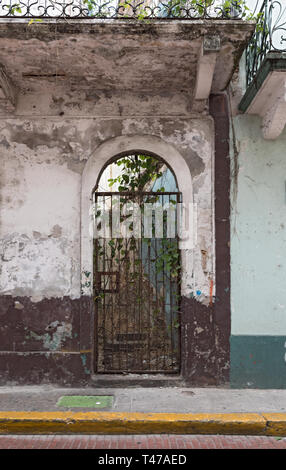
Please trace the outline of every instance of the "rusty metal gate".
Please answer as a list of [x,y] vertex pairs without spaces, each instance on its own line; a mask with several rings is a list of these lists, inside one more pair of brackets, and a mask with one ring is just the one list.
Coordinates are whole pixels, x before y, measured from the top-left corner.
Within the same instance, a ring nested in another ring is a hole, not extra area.
[[[180,368],[180,257],[177,232],[177,218],[178,204],[181,200],[181,193],[125,192],[94,192],[95,215],[94,220],[97,232],[94,238],[94,273],[95,323],[95,371],[102,373],[178,373]],[[156,221],[152,210],[151,227],[149,222],[149,233],[146,238],[146,206],[155,203],[157,207],[162,207],[161,218]],[[114,236],[114,222],[115,206],[120,208],[119,221],[132,231],[132,236],[122,236],[122,231]],[[165,207],[172,208],[172,222],[176,229],[168,231],[168,211]],[[141,230],[141,235],[134,236],[134,227],[135,223]],[[132,203],[133,210],[127,214],[126,205]],[[137,223],[134,216],[134,203],[136,203]],[[162,230],[158,238],[156,230]]]

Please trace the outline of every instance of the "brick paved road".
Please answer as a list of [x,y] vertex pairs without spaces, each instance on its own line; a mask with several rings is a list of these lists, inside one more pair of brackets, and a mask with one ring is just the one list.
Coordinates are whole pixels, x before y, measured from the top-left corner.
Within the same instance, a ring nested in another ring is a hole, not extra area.
[[102,436],[87,435],[35,436],[23,436],[8,435],[4,436],[0,436],[0,449],[286,449],[286,438],[277,440],[273,437],[246,436],[190,435],[154,435],[112,436],[108,435]]

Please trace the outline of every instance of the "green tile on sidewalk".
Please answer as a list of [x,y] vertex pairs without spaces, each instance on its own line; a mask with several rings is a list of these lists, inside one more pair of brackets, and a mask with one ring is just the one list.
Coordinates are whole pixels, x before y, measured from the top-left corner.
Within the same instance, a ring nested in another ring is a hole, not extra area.
[[57,406],[64,407],[78,407],[85,408],[83,407],[100,408],[105,408],[112,407],[113,396],[91,396],[72,395],[68,396],[64,396],[60,397],[57,403]]

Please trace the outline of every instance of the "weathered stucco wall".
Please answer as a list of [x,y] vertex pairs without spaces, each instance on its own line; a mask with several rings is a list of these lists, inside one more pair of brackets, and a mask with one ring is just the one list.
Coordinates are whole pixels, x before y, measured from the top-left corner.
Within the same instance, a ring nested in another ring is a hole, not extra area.
[[[256,116],[238,115],[233,118],[232,167],[231,195],[232,199],[231,230],[231,383],[233,387],[268,388],[286,388],[286,364],[285,360],[286,330],[286,290],[285,286],[286,268],[285,263],[286,251],[285,220],[286,200],[285,196],[286,152],[286,130],[278,139],[270,141],[263,139],[260,118]],[[239,94],[239,86],[244,84],[240,80],[235,91]]]
[[[195,297],[199,303],[208,305],[210,301],[210,280],[212,284],[211,296],[215,294],[214,274],[213,179],[213,122],[209,115],[184,117],[121,117],[93,116],[81,118],[72,117],[18,116],[2,116],[1,123],[1,216],[0,220],[1,254],[0,286],[1,292],[1,368],[4,372],[1,378],[36,382],[50,379],[48,369],[52,370],[51,378],[68,383],[76,379],[83,380],[92,372],[91,360],[93,344],[92,313],[89,308],[82,307],[83,301],[88,305],[91,289],[82,298],[81,259],[81,197],[82,173],[87,161],[92,157],[96,159],[96,152],[100,145],[118,136],[142,135],[164,142],[180,154],[189,167],[192,178],[194,197],[200,208],[199,223],[199,241],[186,274],[190,284],[185,282],[184,295]],[[31,374],[31,355],[35,364],[35,372]],[[98,174],[92,176],[95,185]],[[26,370],[24,377],[20,370]]]
[[[2,263],[1,270],[1,294],[16,296],[26,295],[36,301],[45,298],[67,296],[74,298],[80,297],[80,258],[81,178],[83,167],[91,155],[96,159],[96,152],[98,144],[117,136],[144,135],[156,136],[168,143],[182,155],[190,169],[193,178],[194,196],[201,208],[200,218],[201,234],[200,245],[204,255],[203,263],[197,263],[196,280],[195,288],[199,289],[207,297],[209,293],[204,274],[213,275],[212,196],[212,121],[209,117],[171,120],[167,118],[131,119],[110,119],[98,117],[82,121],[34,119],[20,121],[20,118],[5,120],[1,127],[3,164],[1,174],[1,198],[4,203],[1,212]],[[98,174],[95,174],[90,177],[95,185]],[[200,251],[196,256],[203,256]]]
[[[0,24],[2,74],[5,78],[6,92],[0,93],[0,155],[1,161],[0,186],[1,203],[0,226],[0,322],[0,382],[32,383],[51,381],[63,383],[88,382],[94,370],[93,363],[94,339],[91,253],[86,259],[85,243],[91,244],[86,237],[86,211],[88,204],[83,205],[83,196],[88,200],[85,184],[89,166],[95,174],[88,174],[89,181],[96,183],[99,169],[96,165],[103,149],[121,141],[119,151],[131,150],[130,141],[134,143],[134,150],[156,151],[180,172],[177,176],[184,196],[198,204],[198,242],[194,250],[183,254],[182,313],[182,376],[192,384],[210,385],[227,382],[229,367],[229,208],[228,109],[225,95],[221,92],[225,89],[244,47],[254,28],[252,23],[237,21],[169,21],[150,23],[94,21],[85,23],[13,24]],[[202,54],[211,52],[203,48],[204,37],[214,38],[218,46],[212,86],[213,99],[209,110],[207,99],[194,100],[198,67]],[[146,148],[135,148],[134,138],[146,143]]]

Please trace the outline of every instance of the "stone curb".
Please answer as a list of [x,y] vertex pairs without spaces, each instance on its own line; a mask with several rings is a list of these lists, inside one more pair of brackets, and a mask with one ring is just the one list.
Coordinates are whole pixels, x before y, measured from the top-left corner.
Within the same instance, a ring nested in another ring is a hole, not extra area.
[[158,413],[131,413],[109,412],[21,412],[10,411],[12,412],[0,412],[0,434],[111,434],[206,434],[286,436],[286,413],[228,413],[224,414],[200,413],[196,414]]

